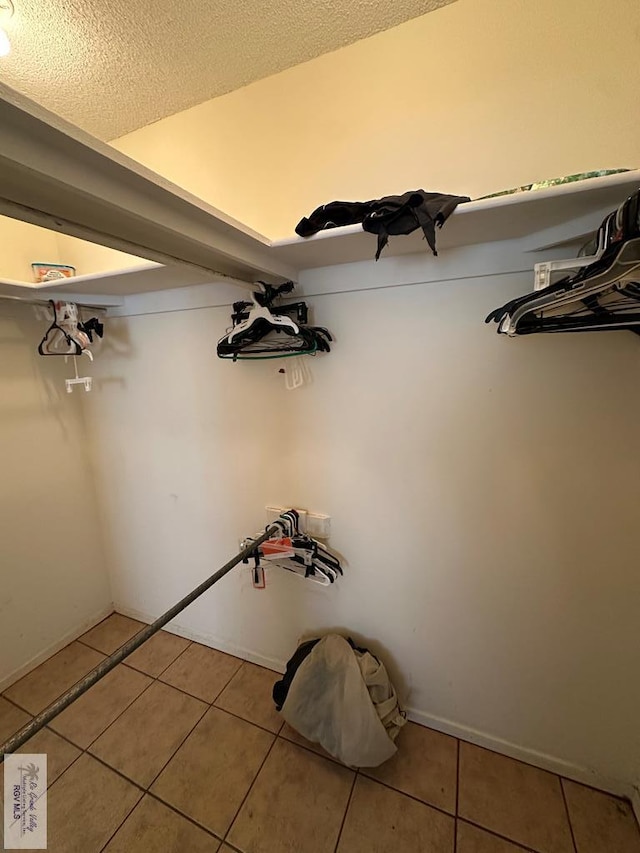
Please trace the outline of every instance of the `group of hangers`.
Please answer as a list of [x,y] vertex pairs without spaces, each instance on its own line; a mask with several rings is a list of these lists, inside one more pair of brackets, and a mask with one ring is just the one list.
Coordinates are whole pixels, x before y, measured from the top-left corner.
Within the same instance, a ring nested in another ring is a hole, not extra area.
[[94,341],[94,334],[101,339],[104,333],[104,326],[96,316],[84,322],[79,308],[75,303],[70,302],[49,300],[53,315],[53,320],[38,346],[38,353],[43,356],[73,356],[86,355],[93,361],[93,355],[89,347]]
[[231,329],[217,342],[217,357],[235,360],[289,357],[330,351],[330,343],[333,339],[328,330],[322,327],[308,325],[308,309],[306,303],[298,302],[285,305],[277,304],[279,299],[293,290],[293,283],[289,282],[277,287],[258,281],[262,289],[253,293],[251,301],[234,302]]
[[597,233],[594,260],[581,268],[574,274],[544,288],[513,300],[490,313],[485,322],[495,321],[498,325],[498,332],[512,336],[545,332],[565,332],[627,330],[640,334],[640,190],[628,198],[604,219]]
[[38,353],[43,356],[51,356],[64,357],[66,361],[69,357],[73,357],[75,376],[65,380],[66,390],[71,393],[74,385],[83,385],[86,391],[90,391],[92,386],[92,378],[88,376],[78,376],[77,356],[86,355],[93,362],[93,354],[89,348],[94,342],[94,335],[98,338],[102,338],[104,334],[104,325],[96,316],[87,320],[83,320],[80,307],[73,302],[48,300],[54,317],[38,346]]
[[[272,526],[280,527],[280,532],[274,535],[259,546],[252,555],[254,563],[253,569],[254,585],[260,587],[264,586],[264,572],[260,561],[264,561],[269,565],[274,565],[325,586],[333,584],[344,573],[340,561],[324,544],[299,531],[299,514],[293,509],[281,514]],[[246,539],[245,545],[252,540]]]

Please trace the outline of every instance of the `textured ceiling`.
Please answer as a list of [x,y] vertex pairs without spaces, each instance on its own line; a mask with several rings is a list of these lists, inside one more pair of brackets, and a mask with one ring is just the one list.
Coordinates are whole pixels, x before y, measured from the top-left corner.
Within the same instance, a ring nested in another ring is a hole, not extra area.
[[453,0],[247,0],[89,0],[14,0],[15,13],[6,26],[14,48],[8,57],[0,59],[0,79],[55,112],[106,141],[194,105],[444,6]]

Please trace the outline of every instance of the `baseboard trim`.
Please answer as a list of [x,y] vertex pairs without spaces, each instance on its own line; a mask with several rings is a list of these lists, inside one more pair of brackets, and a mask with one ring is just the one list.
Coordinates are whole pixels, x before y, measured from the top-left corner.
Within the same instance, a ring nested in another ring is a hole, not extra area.
[[95,615],[83,621],[68,632],[59,640],[49,646],[35,656],[28,662],[0,681],[0,694],[50,657],[78,638],[114,612],[114,605],[110,603],[107,607],[103,608]]
[[632,798],[628,783],[602,775],[596,772],[541,752],[521,746],[475,729],[424,712],[413,708],[407,708],[407,717],[412,721],[490,750],[600,790],[606,791],[615,795]]
[[[197,632],[171,621],[162,630],[207,646],[258,665],[275,671],[284,674],[287,662],[257,654],[249,649],[231,643],[215,635]],[[147,623],[153,622],[157,617],[151,614],[126,607],[117,605],[115,609],[119,614]]]
[[[632,793],[628,784],[598,774],[588,769],[540,752],[520,746],[466,726],[435,716],[414,708],[406,708],[407,716],[411,721],[559,775],[607,792],[630,799],[640,822],[640,790],[634,788]],[[210,634],[200,633],[173,622],[165,626],[164,630],[283,674],[286,668],[286,661],[266,657]],[[157,616],[116,604],[116,611],[121,614],[147,623],[154,621]]]

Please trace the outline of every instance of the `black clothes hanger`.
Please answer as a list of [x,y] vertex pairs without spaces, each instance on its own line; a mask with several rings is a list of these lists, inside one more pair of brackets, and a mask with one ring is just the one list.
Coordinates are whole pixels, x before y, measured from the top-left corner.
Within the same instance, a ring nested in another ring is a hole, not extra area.
[[247,360],[289,357],[330,351],[333,338],[327,329],[307,324],[309,313],[305,302],[299,302],[282,306],[276,301],[293,290],[293,282],[287,282],[277,287],[261,282],[262,291],[254,292],[252,302],[243,301],[234,303],[232,317],[232,328],[217,344],[217,357],[235,360]]
[[[39,354],[45,356],[56,356],[81,355],[89,352],[87,348],[93,341],[94,334],[102,339],[104,332],[104,326],[98,318],[94,317],[86,321],[82,320],[78,306],[74,303],[59,301],[49,300],[53,316],[53,320],[38,346]],[[67,347],[66,351],[59,348],[63,340]]]
[[[343,569],[337,556],[331,553],[327,547],[308,535],[299,532],[299,514],[294,509],[282,513],[271,525],[279,528],[281,533],[262,545],[259,552],[267,562],[296,573],[308,578],[315,578],[320,583],[327,585],[335,583],[339,577],[343,575]],[[278,549],[282,549],[282,556],[278,556]]]
[[[56,356],[81,355],[84,349],[82,342],[72,335],[77,328],[77,324],[72,315],[74,311],[77,318],[77,308],[70,303],[58,302],[49,300],[53,315],[53,319],[38,346],[38,353],[43,356]],[[67,343],[67,352],[57,349],[62,340]]]
[[542,332],[621,330],[638,332],[640,317],[639,305],[640,289],[635,279],[640,279],[640,190],[628,198],[603,220],[597,235],[597,257],[593,263],[583,266],[574,274],[566,277],[550,286],[510,301],[488,315],[485,322],[497,322],[499,333],[514,335]]
[[[308,309],[306,303],[302,302],[297,302],[284,305],[271,307],[272,313],[277,316],[287,316],[291,318],[298,324],[306,324],[308,321]],[[248,319],[250,313],[246,310],[252,306],[252,302],[241,301],[233,304],[234,311],[231,316],[233,324],[236,325]]]
[[[549,330],[560,331],[564,328],[576,331],[600,328],[603,322],[595,322],[591,318],[581,326],[580,322],[574,322],[576,317],[586,317],[590,314],[597,314],[600,321],[605,320],[605,312],[610,315],[626,314],[630,306],[635,310],[637,301],[627,289],[637,276],[640,280],[640,236],[625,241],[612,244],[597,262],[581,269],[578,273],[544,289],[512,301],[488,315],[486,322],[494,321],[500,325],[497,331],[513,335],[526,328],[526,333]],[[625,323],[611,318],[607,323],[610,327],[625,328]],[[574,319],[565,324],[556,322],[562,317]]]

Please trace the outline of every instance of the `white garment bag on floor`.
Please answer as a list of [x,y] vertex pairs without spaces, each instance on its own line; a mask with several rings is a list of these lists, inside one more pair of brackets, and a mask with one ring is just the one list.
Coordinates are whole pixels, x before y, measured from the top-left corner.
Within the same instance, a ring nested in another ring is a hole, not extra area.
[[395,738],[406,721],[399,708],[397,696],[383,664],[368,651],[354,648],[341,635],[331,634],[319,640],[299,666],[289,687],[281,712],[286,721],[308,740],[318,743],[335,758],[352,767],[372,767],[380,765],[396,753]]

